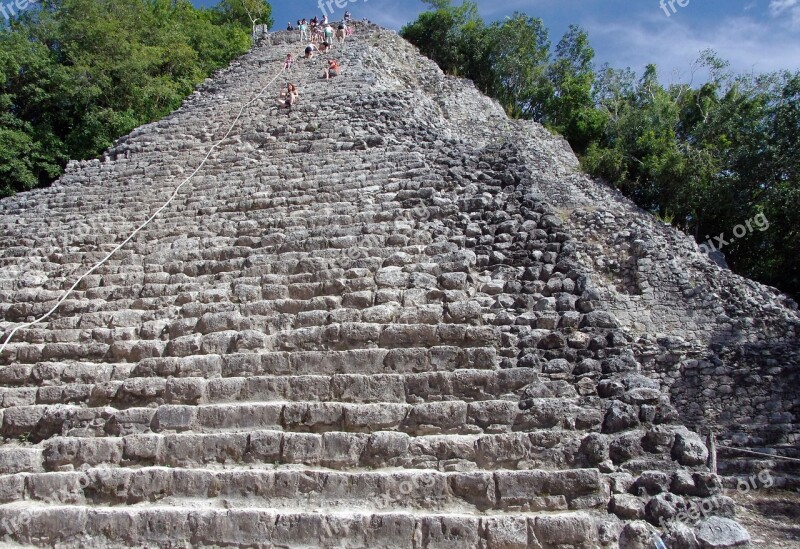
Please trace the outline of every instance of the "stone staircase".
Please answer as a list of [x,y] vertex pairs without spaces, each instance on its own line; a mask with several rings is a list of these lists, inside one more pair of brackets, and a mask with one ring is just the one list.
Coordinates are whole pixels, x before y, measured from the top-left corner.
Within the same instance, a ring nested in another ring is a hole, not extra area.
[[[668,547],[716,547],[720,530],[746,544],[718,478],[709,472],[704,441],[683,426],[663,387],[643,370],[633,337],[606,308],[562,212],[535,189],[534,180],[563,177],[573,161],[558,139],[540,132],[536,154],[568,159],[548,166],[512,143],[504,112],[465,82],[447,77],[394,34],[369,25],[358,25],[356,38],[334,53],[344,67],[341,78],[321,80],[324,59],[301,61],[251,108],[169,209],[79,286],[49,320],[18,332],[1,358],[0,534],[7,543],[67,547],[279,547],[538,548],[653,547],[655,530],[687,509],[712,500],[716,517],[659,531]],[[74,163],[54,186],[0,201],[0,327],[10,330],[47,312],[74,281],[156,210],[226,131],[239,109],[274,76],[286,54],[301,51],[293,36],[280,32],[210,80],[175,113],[120,140],[101,160]],[[290,113],[274,106],[279,84],[298,83],[302,100]]]

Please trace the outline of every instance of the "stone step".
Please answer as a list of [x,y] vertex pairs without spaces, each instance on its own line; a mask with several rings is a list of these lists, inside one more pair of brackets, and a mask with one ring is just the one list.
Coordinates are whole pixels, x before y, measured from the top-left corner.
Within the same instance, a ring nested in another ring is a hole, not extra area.
[[22,473],[45,472],[44,466],[43,447],[22,446],[18,446],[11,443],[6,443],[0,446],[0,475]]
[[96,384],[69,384],[0,389],[0,408],[7,408],[40,404],[86,404],[91,407],[113,406],[119,409],[132,406],[145,406],[152,403],[165,404],[215,404],[239,402],[307,401],[355,403],[419,403],[451,400],[476,401],[500,399],[518,401],[521,391],[528,385],[538,381],[539,375],[531,369],[521,368],[506,370],[465,370],[416,374],[393,374],[313,376],[258,376],[209,379],[198,377],[135,377]]
[[13,342],[8,345],[0,357],[7,364],[34,364],[41,361],[55,360],[86,361],[102,361],[111,347],[107,344],[92,342],[81,343],[77,342],[36,344]]
[[[800,462],[762,456],[756,457],[741,457],[741,454],[720,452],[718,470],[720,475],[733,478],[748,478],[756,477],[764,471],[770,471],[774,477],[772,480],[780,485],[785,483],[793,477],[800,477]],[[796,478],[791,483],[797,484]]]
[[174,546],[183,540],[195,547],[263,546],[266,542],[276,547],[368,547],[372,549],[461,549],[465,547],[483,547],[487,549],[521,549],[529,547],[555,548],[560,547],[600,547],[605,524],[610,523],[612,531],[616,522],[607,515],[586,511],[543,513],[472,514],[463,511],[448,514],[404,512],[376,509],[361,512],[348,510],[338,512],[328,509],[275,511],[268,508],[243,506],[226,509],[199,508],[195,506],[147,505],[127,508],[78,505],[41,505],[33,508],[13,504],[0,506],[0,535],[19,543],[70,548],[81,548],[90,545],[121,549],[135,546],[160,547]]
[[94,384],[126,379],[135,365],[127,364],[79,362],[39,362],[34,365],[17,363],[12,365],[0,368],[0,384],[6,387],[33,387],[68,384]]
[[[418,256],[424,245],[399,246],[410,241],[410,237],[394,236],[390,246],[374,240],[372,233],[362,227],[356,236],[341,238],[339,244],[340,252],[313,255],[302,252],[283,252],[277,258],[256,247],[258,242],[251,237],[243,237],[237,240],[245,257],[226,261],[204,260],[175,248],[175,243],[181,243],[181,239],[171,239],[168,243],[150,245],[169,248],[170,261],[162,265],[147,265],[148,273],[136,273],[118,274],[136,254],[132,251],[115,261],[109,261],[94,275],[84,280],[71,296],[91,296],[87,291],[105,291],[113,302],[127,297],[183,295],[188,284],[203,289],[250,277],[271,286],[265,289],[273,293],[275,286],[282,286],[283,298],[303,298],[313,291],[318,295],[333,295],[381,286],[404,289],[418,287],[429,288],[454,289],[449,286],[441,288],[441,276],[448,273],[465,273],[466,264],[447,261],[446,257]],[[5,290],[5,298],[11,303],[25,304],[29,308],[41,308],[52,304],[61,297],[63,290],[58,285],[52,289]],[[419,266],[399,269],[416,258],[420,262]],[[293,284],[324,283],[317,286],[293,286]],[[203,244],[216,247],[214,241]],[[314,272],[308,270],[308,265],[314,265]],[[350,289],[355,284],[363,287]]]
[[[325,229],[319,220],[313,220],[314,202],[309,193],[313,192],[324,199],[326,211],[335,211],[345,217],[340,227],[344,230],[374,216],[400,218],[414,209],[415,202],[430,196],[429,187],[407,182],[408,171],[399,166],[383,163],[379,170],[371,166],[374,155],[359,153],[355,165],[351,152],[329,151],[329,158],[351,168],[347,176],[335,176],[327,172],[309,173],[275,172],[271,175],[255,172],[248,174],[244,169],[238,179],[237,192],[222,193],[212,185],[206,188],[222,199],[209,209],[208,197],[177,199],[174,212],[165,212],[158,222],[144,228],[140,233],[150,241],[173,235],[185,235],[188,229],[197,231],[208,222],[220,223],[213,214],[225,212],[242,214],[268,210],[284,217],[290,215],[293,219],[270,218],[277,228],[295,228],[299,219],[308,228]],[[115,192],[114,214],[122,221],[105,219],[98,215],[98,206],[108,207],[107,196],[89,196],[90,203],[81,208],[71,208],[58,203],[48,204],[54,212],[51,222],[42,223],[34,218],[26,227],[43,233],[57,223],[68,223],[76,214],[96,222],[98,229],[89,234],[44,235],[34,246],[41,248],[55,244],[63,251],[67,245],[82,243],[102,246],[110,242],[136,222],[145,220],[141,209],[124,204],[141,198],[142,182],[136,182],[137,192]],[[309,139],[309,133],[276,136],[286,143],[296,142],[301,145],[321,141]],[[224,221],[233,229],[247,230],[252,216],[237,218],[228,217]],[[303,177],[304,187],[296,190],[286,190],[284,181]],[[78,252],[68,252],[59,257],[64,260],[87,259]],[[152,204],[164,203],[169,193],[149,197]],[[248,175],[255,175],[262,181],[257,186],[249,182]],[[12,237],[20,229],[8,226],[7,237]],[[237,200],[257,207],[244,209],[236,204]],[[378,188],[373,181],[378,178],[387,179],[386,183]],[[396,154],[414,154],[406,148],[399,148]],[[111,187],[121,188],[121,181],[109,181]],[[203,186],[195,182],[195,192],[203,192]],[[13,250],[6,252],[5,257],[15,257]],[[272,190],[267,197],[262,195],[265,189]],[[186,217],[182,226],[178,215]],[[164,184],[174,186],[178,180]],[[12,238],[6,238],[9,243],[15,242]]]
[[[284,298],[302,300],[325,295],[340,295],[349,291],[359,291],[370,288],[390,287],[404,289],[419,287],[444,290],[436,277],[452,272],[463,272],[463,266],[445,264],[435,259],[426,266],[427,274],[391,270],[393,261],[401,265],[412,261],[422,246],[389,246],[382,241],[377,241],[371,232],[360,227],[357,235],[339,238],[336,253],[312,256],[305,252],[295,253],[284,250],[275,256],[268,249],[258,249],[251,238],[242,241],[250,245],[232,249],[244,257],[225,260],[200,258],[197,253],[170,249],[171,262],[165,265],[158,278],[126,275],[125,279],[102,274],[126,265],[130,257],[109,261],[98,274],[84,282],[70,297],[70,301],[90,300],[96,309],[128,299],[155,297],[178,297],[186,294],[187,284],[203,285],[213,281],[218,286],[221,276],[234,280],[252,275],[269,277],[271,286],[281,285]],[[343,274],[368,262],[375,270],[368,270],[362,275],[366,280],[335,280],[316,286],[295,287],[293,284],[313,282],[314,273],[291,271],[312,258],[336,264],[338,273]],[[14,303],[16,316],[32,315],[51,308],[62,295],[64,291],[59,287],[51,290],[35,289],[12,292],[3,300],[10,304]],[[285,265],[288,272],[270,274],[270,265]],[[408,237],[392,237],[395,244],[407,243]],[[234,253],[223,250],[214,251],[217,258]],[[71,270],[81,270],[81,265],[73,264]],[[36,329],[27,331],[33,335],[38,333]],[[419,259],[431,260],[427,255]],[[149,246],[160,246],[155,241]],[[81,312],[94,313],[94,309]]]
[[[388,223],[383,228],[395,227],[394,221],[408,220],[410,215],[423,213],[417,206],[434,192],[430,183],[409,182],[406,170],[398,166],[371,170],[366,167],[378,158],[359,153],[361,164],[353,164],[352,153],[334,153],[329,157],[350,167],[352,172],[346,176],[331,176],[329,172],[311,173],[274,172],[270,177],[259,172],[242,173],[238,178],[237,192],[222,193],[212,185],[207,189],[221,199],[210,207],[208,196],[180,198],[174,202],[175,211],[164,211],[158,222],[145,227],[141,233],[147,240],[154,241],[167,237],[201,231],[208,223],[219,224],[218,214],[227,213],[225,220],[227,230],[215,238],[232,238],[242,234],[261,235],[253,231],[254,221],[274,229],[302,229],[312,231],[309,236],[357,234],[360,227],[383,238],[392,238],[386,231],[371,231],[379,226],[373,224]],[[42,249],[52,246],[58,260],[81,259],[79,253],[71,251],[68,245],[81,243],[101,247],[113,242],[123,233],[145,218],[140,208],[123,206],[127,202],[140,199],[145,181],[136,192],[114,192],[116,200],[114,215],[120,218],[111,220],[98,214],[96,206],[108,206],[107,196],[90,197],[93,202],[90,207],[63,214],[58,212],[68,209],[58,203],[49,205],[54,209],[53,219],[46,223],[31,218],[30,229],[43,232],[57,225],[68,223],[78,214],[98,225],[98,230],[59,235],[47,232],[30,247]],[[20,231],[17,225],[11,225],[3,240],[10,244],[3,257],[20,257],[13,236]],[[287,189],[286,181],[302,180],[303,188]],[[410,147],[397,148],[397,154],[409,156],[416,154]],[[152,204],[164,203],[166,194],[151,197]],[[332,215],[341,222],[333,226],[322,222]],[[310,242],[307,251],[326,249],[324,241],[317,241],[323,248],[313,248],[315,242]],[[257,177],[263,181],[258,185],[252,185],[248,177]],[[441,215],[441,210],[437,205],[428,215]],[[374,185],[375,178],[386,178],[384,185]],[[300,135],[299,142],[309,143],[308,135]],[[424,169],[430,166],[430,160],[421,160]],[[203,188],[195,182],[195,192],[202,192]],[[324,208],[313,207],[320,202],[324,204]],[[193,254],[203,254],[200,249]]]
[[329,509],[366,511],[386,505],[388,510],[410,510],[434,512],[534,511],[559,511],[608,508],[611,486],[597,469],[580,469],[565,471],[510,471],[451,473],[424,471],[339,472],[303,468],[271,469],[243,468],[219,470],[146,467],[140,469],[94,468],[79,472],[47,473],[28,473],[3,476],[3,503],[23,501],[65,504],[125,506],[158,502],[176,505],[199,499],[207,506],[217,499],[218,505],[268,504],[272,510],[323,507]]
[[[373,305],[365,292],[378,289],[374,277],[352,276],[346,277],[348,272],[340,268],[312,275],[308,273],[284,276],[280,275],[265,275],[261,277],[231,277],[232,297],[246,298],[246,302],[273,302],[273,309],[277,310],[283,300],[289,299],[302,301],[320,297],[331,296],[342,297],[343,307],[352,307],[356,303],[365,308]],[[178,298],[193,297],[200,303],[209,303],[206,297],[219,299],[221,295],[204,294],[210,278],[215,278],[214,285],[222,290],[220,277],[205,275],[189,276],[183,273],[173,274],[166,272],[144,274],[144,280],[131,280],[129,285],[146,284],[145,288],[134,286],[113,284],[98,276],[84,292],[75,292],[76,299],[86,294],[87,299],[93,299],[94,292],[105,291],[108,302],[143,297],[161,297],[170,296]],[[37,338],[37,330],[25,330],[20,333],[21,340],[30,340],[34,342]],[[346,299],[345,297],[355,293],[358,295]],[[73,334],[64,334],[69,338]],[[231,290],[227,287],[225,293]]]
[[268,376],[406,374],[433,372],[450,372],[458,370],[494,370],[498,368],[499,359],[495,347],[481,347],[433,346],[429,348],[366,349],[296,352],[242,353],[195,355],[180,357],[146,358],[137,363],[39,362],[32,364],[17,364],[0,368],[0,384],[9,387],[32,387],[58,385],[73,383],[84,384],[100,384],[112,381],[124,381],[131,377],[141,378],[146,377],[180,378],[201,377],[206,379]]
[[[444,346],[469,347],[490,347],[498,341],[499,335],[494,327],[462,324],[436,324],[434,318],[426,318],[436,312],[423,310],[416,311],[407,324],[391,324],[354,322],[347,318],[340,322],[281,331],[270,336],[255,330],[227,330],[204,335],[196,334],[182,336],[165,343],[159,341],[141,342],[123,342],[114,348],[109,344],[97,342],[83,343],[48,343],[41,345],[14,343],[5,348],[3,356],[7,363],[32,364],[43,361],[102,361],[107,357],[112,359],[115,352],[122,359],[140,360],[149,356],[168,356],[181,357],[201,354],[208,355],[238,353],[249,350],[254,352],[285,351],[300,352],[345,350],[373,347],[388,349],[400,349],[412,347],[430,348]],[[328,315],[335,305],[323,303],[325,298],[318,298],[321,302],[307,306],[287,299],[285,312],[299,313],[316,311],[321,315]],[[149,304],[139,304],[155,310],[163,308],[165,303],[152,300]],[[274,312],[271,308],[256,309],[256,307],[246,313],[267,314]],[[429,319],[429,324],[418,323]]]
[[138,433],[195,432],[199,433],[244,432],[253,429],[270,429],[304,433],[322,433],[334,431],[369,433],[380,431],[396,431],[414,435],[499,433],[546,428],[573,430],[598,430],[602,421],[603,411],[601,403],[588,401],[583,405],[562,403],[557,399],[542,399],[561,404],[555,410],[521,411],[517,402],[506,400],[490,400],[467,403],[462,401],[434,402],[416,405],[383,403],[375,404],[350,404],[334,402],[244,403],[212,405],[162,405],[155,407],[133,407],[121,410],[109,407],[93,408],[71,405],[46,405],[20,406],[3,410],[1,435],[10,438],[24,437],[36,441],[57,435],[78,436],[121,436]]
[[376,345],[380,348],[391,349],[414,347],[432,347],[452,345],[459,347],[489,347],[496,343],[499,338],[495,329],[490,326],[471,326],[456,324],[441,324],[437,325],[423,324],[387,324],[346,322],[336,326],[313,327],[284,332],[267,338],[267,345],[271,345],[274,350],[299,351],[316,351],[323,347],[332,350]]
[[347,470],[392,467],[446,471],[462,471],[506,469],[569,469],[580,465],[583,458],[579,455],[585,434],[543,431],[481,435],[425,435],[413,437],[405,433],[385,431],[370,434],[362,433],[329,432],[322,434],[259,430],[238,433],[198,434],[140,434],[121,437],[54,437],[34,446],[17,446],[9,444],[0,447],[0,474],[52,471],[82,470],[87,466],[122,467],[150,465],[173,467],[189,467],[206,465],[227,466],[242,464],[273,464],[302,465]]
[[[414,223],[423,216],[427,219],[447,217],[451,203],[424,210],[393,200],[397,196],[417,192],[395,188],[396,193],[386,192],[393,184],[389,183],[382,187],[354,188],[349,196],[335,197],[328,194],[329,201],[322,215],[319,210],[302,205],[286,207],[280,204],[298,199],[277,198],[275,193],[264,199],[253,198],[258,189],[244,190],[241,196],[227,197],[234,203],[211,208],[199,203],[197,209],[187,208],[146,227],[140,234],[149,245],[169,246],[171,261],[228,261],[254,255],[266,255],[271,262],[278,262],[304,254],[318,256],[345,251],[354,239],[363,242],[368,235],[378,256],[386,258],[396,252],[406,252],[416,257],[420,252],[416,247],[431,244],[430,235],[414,228]],[[134,225],[140,215],[118,212],[127,220],[125,225],[112,225],[106,234],[73,235],[71,241],[66,237],[41,241],[37,250],[48,251],[47,260],[53,264],[81,264],[88,257],[72,252],[63,252],[73,247],[98,248],[94,253],[111,249]],[[104,269],[118,268],[125,257],[133,253],[147,254],[147,248],[138,241],[110,259]],[[219,223],[218,216],[227,210],[241,215],[241,219],[227,219],[225,235],[204,231],[200,228]],[[172,242],[203,236],[204,243],[215,245],[204,249],[171,246]],[[364,200],[364,190],[381,189],[381,194],[371,194]],[[327,188],[328,180],[320,178],[318,185]],[[17,259],[11,251],[3,257]],[[264,228],[272,231],[264,236]],[[428,195],[431,189],[422,189]]]

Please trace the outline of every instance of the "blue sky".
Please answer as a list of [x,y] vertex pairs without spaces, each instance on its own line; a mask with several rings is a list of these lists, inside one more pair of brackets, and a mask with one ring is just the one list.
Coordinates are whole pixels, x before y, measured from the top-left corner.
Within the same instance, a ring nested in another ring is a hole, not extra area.
[[[800,0],[680,0],[684,7],[673,0],[674,9],[662,8],[660,0],[477,0],[481,15],[488,21],[498,20],[517,11],[542,18],[550,30],[551,40],[556,43],[571,22],[579,24],[589,31],[591,42],[597,53],[596,61],[599,65],[605,62],[620,68],[629,66],[639,72],[648,63],[657,63],[663,82],[688,81],[693,78],[691,66],[700,51],[710,47],[731,63],[731,68],[739,72],[767,72],[780,69],[800,69]],[[356,19],[367,18],[386,27],[397,29],[426,9],[420,0],[340,0]],[[276,0],[271,2],[277,26],[283,28],[289,20],[321,14],[317,0]],[[193,0],[198,5],[213,5],[217,0]],[[332,20],[344,13],[333,4]],[[694,80],[702,79],[702,75],[694,74]]]

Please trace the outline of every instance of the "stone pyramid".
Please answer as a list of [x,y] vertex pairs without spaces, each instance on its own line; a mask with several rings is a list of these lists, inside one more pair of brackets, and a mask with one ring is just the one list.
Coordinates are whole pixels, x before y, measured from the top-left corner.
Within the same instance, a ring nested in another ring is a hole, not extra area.
[[[699,253],[691,240],[640,211],[610,188],[581,174],[569,145],[532,122],[513,121],[469,82],[447,76],[394,33],[359,23],[354,39],[335,51],[344,73],[329,82],[320,78],[325,59],[300,61],[245,110],[228,137],[202,162],[239,113],[279,71],[286,54],[302,51],[296,35],[277,32],[202,86],[173,114],[122,139],[99,160],[71,164],[54,186],[0,201],[0,328],[10,331],[47,313],[75,281],[166,202],[182,179],[203,165],[167,208],[99,269],[84,278],[50,318],[18,331],[2,352],[0,374],[0,535],[6,543],[50,547],[614,548],[656,547],[656,531],[667,548],[736,546],[748,543],[712,465],[704,435],[711,430],[719,437],[719,471],[730,476],[770,467],[785,480],[797,473],[788,466],[735,452],[735,446],[789,455],[797,435],[797,306],[783,295],[720,269]],[[300,103],[290,111],[276,108],[277,90],[289,80],[300,86]],[[691,521],[680,515],[702,504],[712,511]]]

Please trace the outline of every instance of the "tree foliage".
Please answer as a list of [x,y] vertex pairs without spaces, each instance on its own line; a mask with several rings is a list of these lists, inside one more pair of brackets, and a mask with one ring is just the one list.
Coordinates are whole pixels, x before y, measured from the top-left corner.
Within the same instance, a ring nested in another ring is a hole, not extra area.
[[160,118],[176,109],[185,97],[208,75],[249,49],[251,21],[244,22],[223,6],[213,10],[195,9],[188,0],[42,0],[37,7],[31,7],[0,30],[0,194],[5,195],[47,184],[59,176],[68,160],[96,157],[116,139],[138,126]]
[[[587,32],[572,25],[553,49],[542,20],[518,14],[487,26],[477,14],[476,3],[469,1],[455,7],[450,0],[428,1],[432,8],[400,32],[449,73],[471,78],[481,90],[500,101],[510,116],[535,120],[566,137],[589,173],[605,179],[641,206],[689,233],[701,244],[722,234],[727,243],[723,251],[734,270],[800,297],[800,154],[800,73],[781,72],[764,75],[732,75],[727,64],[711,51],[702,51],[695,68],[709,74],[702,85],[662,85],[656,65],[649,65],[639,77],[629,69],[597,68]],[[738,226],[748,228],[740,238],[733,235]],[[768,220],[768,226],[753,223],[753,219]]]
[[529,17],[518,13],[501,24],[496,23],[486,29],[486,61],[492,69],[491,80],[483,87],[489,93],[497,97],[511,115],[542,121],[545,113],[545,107],[552,89],[546,75],[546,70],[550,46],[547,30],[542,20]]
[[272,16],[272,6],[265,0],[221,0],[217,8],[229,20],[238,22],[244,26],[250,27],[252,33],[255,33],[255,29],[257,25],[264,25],[269,29],[274,26],[274,19]]
[[422,13],[416,21],[404,27],[401,32],[406,39],[417,45],[421,52],[435,61],[445,71],[452,74],[461,74],[474,58],[469,55],[471,38],[477,23],[483,24],[478,15],[476,2],[468,1],[457,7],[452,6],[450,0],[424,0],[425,3],[431,6],[431,10]]

